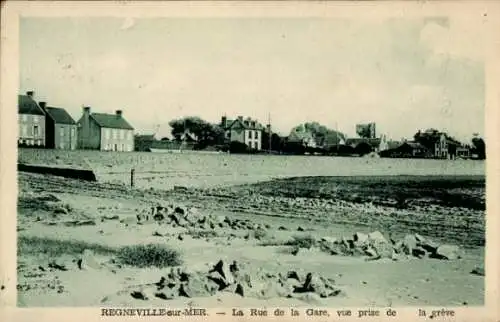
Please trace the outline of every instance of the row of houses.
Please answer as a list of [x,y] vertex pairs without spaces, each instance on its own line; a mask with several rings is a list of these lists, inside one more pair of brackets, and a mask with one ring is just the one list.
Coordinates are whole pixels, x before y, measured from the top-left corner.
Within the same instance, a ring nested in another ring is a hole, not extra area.
[[97,113],[92,113],[91,108],[87,106],[82,108],[82,115],[78,121],[74,120],[65,108],[48,106],[46,102],[36,102],[33,91],[29,91],[23,95],[18,95],[18,145],[24,147],[34,147],[71,150],[80,149],[88,149],[108,151],[134,151],[134,128],[124,119],[122,110],[117,110],[115,114]]

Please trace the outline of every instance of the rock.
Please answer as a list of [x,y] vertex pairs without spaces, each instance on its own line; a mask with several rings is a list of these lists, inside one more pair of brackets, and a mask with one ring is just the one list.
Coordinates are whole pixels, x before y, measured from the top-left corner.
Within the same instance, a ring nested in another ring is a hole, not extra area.
[[283,226],[279,226],[278,229],[279,230],[284,231],[289,230],[287,228]]
[[235,281],[231,271],[227,263],[222,260],[220,260],[209,272],[209,273],[214,272],[216,272],[220,274],[228,285],[233,284]]
[[101,219],[104,220],[120,220],[120,217],[118,215],[114,215],[112,216],[101,216]]
[[130,293],[131,296],[136,299],[143,300],[147,300],[149,299],[145,294],[144,292],[140,291],[134,291]]
[[368,239],[370,243],[389,243],[385,237],[384,238],[383,234],[378,231],[373,232],[368,234]]
[[179,234],[177,239],[181,241],[185,239],[184,238],[182,234]]
[[304,231],[304,227],[303,229],[300,225],[297,229],[297,231]]
[[485,271],[484,267],[480,266],[476,267],[471,271],[471,274],[481,276],[485,276]]
[[360,232],[356,232],[353,236],[353,241],[355,246],[358,247],[365,245],[368,241],[368,235]]
[[447,245],[445,244],[438,247],[434,256],[435,257],[442,259],[450,260],[454,260],[460,258],[460,250],[458,246],[454,245]]
[[191,298],[196,297],[206,297],[214,295],[219,289],[219,286],[213,281],[199,274],[193,274],[189,276],[187,281],[180,286],[179,291],[179,295],[182,296]]
[[175,207],[174,211],[176,214],[185,215],[187,211],[186,210],[184,207],[176,206],[178,207]]
[[417,240],[414,234],[408,234],[403,238],[402,243],[402,245],[401,245],[403,253],[409,255],[413,255],[414,251],[417,247]]
[[197,223],[199,218],[200,217],[196,214],[189,212],[188,213],[184,218],[188,223],[193,224]]
[[159,292],[157,292],[153,295],[156,297],[165,300],[171,300],[175,298],[176,296],[175,291],[172,289],[167,289],[167,290]]
[[68,270],[66,266],[64,264],[58,263],[55,261],[51,261],[50,263],[49,261],[48,267],[54,269],[63,271],[67,271]]
[[181,217],[177,214],[173,213],[175,214],[170,214],[168,217],[169,219],[177,225],[179,225],[181,221]]
[[412,253],[410,255],[420,258],[427,256],[427,251],[421,247],[420,246],[416,246],[418,247],[412,249]]
[[81,258],[78,261],[78,265],[79,269],[83,270],[92,269],[97,269],[101,268],[100,264],[98,263],[94,257],[93,253],[91,250],[85,249],[82,254]]
[[320,240],[320,242],[324,242],[326,243],[333,244],[337,243],[338,239],[334,237],[322,237]]
[[210,280],[216,283],[217,286],[218,284],[218,290],[222,290],[227,288],[229,285],[225,279],[219,272],[211,271],[207,277]]
[[59,207],[54,208],[53,213],[56,214],[69,214],[68,209],[64,208],[66,207],[59,206]]

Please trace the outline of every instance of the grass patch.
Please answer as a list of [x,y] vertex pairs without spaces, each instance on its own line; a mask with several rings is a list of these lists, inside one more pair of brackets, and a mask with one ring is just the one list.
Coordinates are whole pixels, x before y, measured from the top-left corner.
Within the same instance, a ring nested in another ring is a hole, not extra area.
[[73,255],[81,254],[86,249],[92,250],[96,254],[108,255],[116,253],[116,249],[111,247],[94,243],[89,243],[81,241],[53,239],[44,237],[26,236],[20,236],[18,239],[18,250],[17,248],[18,255],[38,255],[59,256],[64,254]]
[[119,249],[116,255],[119,262],[123,264],[142,268],[154,266],[155,267],[162,268],[172,266],[177,266],[182,264],[180,252],[176,250],[160,244],[148,244],[144,245],[139,245],[126,246]]

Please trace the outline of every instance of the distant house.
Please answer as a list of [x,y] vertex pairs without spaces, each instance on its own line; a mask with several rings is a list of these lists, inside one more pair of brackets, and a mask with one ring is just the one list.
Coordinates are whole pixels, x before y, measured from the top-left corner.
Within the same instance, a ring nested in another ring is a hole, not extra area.
[[40,107],[43,109],[46,115],[45,121],[46,137],[46,147],[54,149],[64,149],[75,150],[77,146],[77,124],[64,108],[50,107],[46,106],[46,102],[39,102]]
[[248,117],[245,119],[241,116],[234,120],[229,120],[224,116],[221,120],[221,124],[220,124],[224,131],[225,135],[225,139],[230,142],[234,141],[246,144],[250,149],[258,150],[262,150],[262,135],[264,128],[259,122]]
[[389,157],[410,158],[427,158],[432,157],[432,152],[428,150],[425,146],[417,142],[411,141],[406,141],[399,144],[394,144],[392,148],[385,150],[381,151],[380,154],[383,157]]
[[78,133],[78,147],[81,149],[95,149],[105,151],[125,151],[127,152],[134,151],[134,129],[124,118],[121,110],[117,110],[115,114],[95,113],[90,113],[90,107],[84,107],[82,117],[77,121]]
[[34,99],[34,91],[30,91],[23,95],[18,95],[18,146],[32,146],[45,147],[46,143],[45,122],[45,112]]

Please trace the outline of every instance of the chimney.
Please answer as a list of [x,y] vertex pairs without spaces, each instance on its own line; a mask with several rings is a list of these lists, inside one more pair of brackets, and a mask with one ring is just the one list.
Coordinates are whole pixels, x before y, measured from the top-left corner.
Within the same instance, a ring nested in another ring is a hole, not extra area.
[[227,122],[227,118],[226,116],[222,116],[221,120],[221,124],[224,128],[225,127]]
[[46,102],[39,102],[39,106],[44,110],[46,109]]
[[117,117],[121,117],[122,115],[122,110],[116,110],[116,115]]
[[84,106],[83,109],[83,113],[86,114],[90,114],[90,107],[88,106]]
[[32,98],[34,97],[34,91],[28,91],[27,90],[26,95]]

